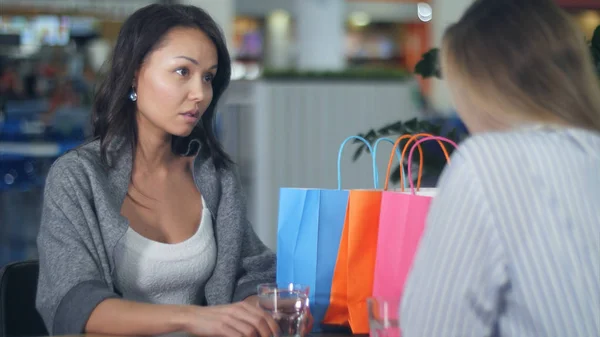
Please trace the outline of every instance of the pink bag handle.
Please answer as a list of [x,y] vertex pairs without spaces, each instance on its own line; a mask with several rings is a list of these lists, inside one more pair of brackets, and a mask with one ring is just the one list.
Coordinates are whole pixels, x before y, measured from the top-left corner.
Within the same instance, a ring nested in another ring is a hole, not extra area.
[[[428,137],[422,138],[415,142],[411,148],[408,158],[408,178],[410,186],[411,192],[412,194],[416,194],[415,193],[414,183],[412,177],[412,172],[410,163],[412,163],[412,158],[415,147],[424,142],[429,140],[433,140],[442,141],[450,144],[456,148],[458,148],[458,145],[453,141],[445,137],[435,136],[430,136]],[[448,161],[448,164],[450,164],[450,161]]]

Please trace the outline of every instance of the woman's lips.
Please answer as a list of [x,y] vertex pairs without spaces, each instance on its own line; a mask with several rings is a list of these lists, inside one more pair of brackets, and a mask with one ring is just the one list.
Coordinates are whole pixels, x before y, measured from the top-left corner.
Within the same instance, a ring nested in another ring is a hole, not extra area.
[[184,118],[184,120],[187,122],[194,123],[198,121],[199,117],[199,113],[196,111],[194,112],[187,112],[179,114]]

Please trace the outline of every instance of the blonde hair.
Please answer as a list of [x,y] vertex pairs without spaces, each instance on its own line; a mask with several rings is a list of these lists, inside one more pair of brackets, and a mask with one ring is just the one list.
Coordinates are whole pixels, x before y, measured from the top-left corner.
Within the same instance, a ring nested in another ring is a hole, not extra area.
[[524,120],[556,122],[593,130],[600,131],[600,81],[592,64],[591,55],[583,34],[562,9],[551,0],[477,0],[467,11],[460,20],[446,31],[441,52],[442,58],[442,70],[451,80],[450,85],[455,85],[464,90],[460,93],[477,106],[479,117],[507,125],[518,123]]

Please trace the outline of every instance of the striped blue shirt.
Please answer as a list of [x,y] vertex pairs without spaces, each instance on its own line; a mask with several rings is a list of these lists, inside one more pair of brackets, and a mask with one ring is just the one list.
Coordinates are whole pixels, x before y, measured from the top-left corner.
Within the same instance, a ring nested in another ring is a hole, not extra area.
[[462,144],[440,179],[438,195],[432,202],[425,231],[406,286],[401,307],[400,321],[404,337],[498,336],[541,337],[600,337],[600,134],[578,129],[545,129],[537,128],[473,136]]

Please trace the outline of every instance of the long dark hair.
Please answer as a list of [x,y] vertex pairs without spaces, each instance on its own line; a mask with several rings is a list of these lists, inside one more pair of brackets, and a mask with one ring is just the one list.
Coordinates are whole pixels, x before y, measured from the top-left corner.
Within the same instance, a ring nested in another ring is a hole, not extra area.
[[125,21],[120,31],[112,56],[109,69],[96,94],[92,116],[94,138],[100,140],[102,162],[109,166],[108,149],[115,140],[121,139],[135,151],[138,138],[137,123],[135,113],[137,105],[128,98],[135,74],[149,54],[160,45],[166,34],[173,28],[182,27],[200,29],[210,38],[216,47],[218,58],[218,69],[212,82],[213,98],[198,124],[188,137],[172,136],[172,151],[177,154],[188,156],[196,154],[199,150],[201,154],[212,157],[216,169],[229,166],[232,162],[230,158],[224,151],[217,138],[215,131],[215,109],[219,99],[229,84],[231,73],[231,60],[221,30],[212,18],[199,7],[175,4],[168,5],[152,4],[136,11]]

